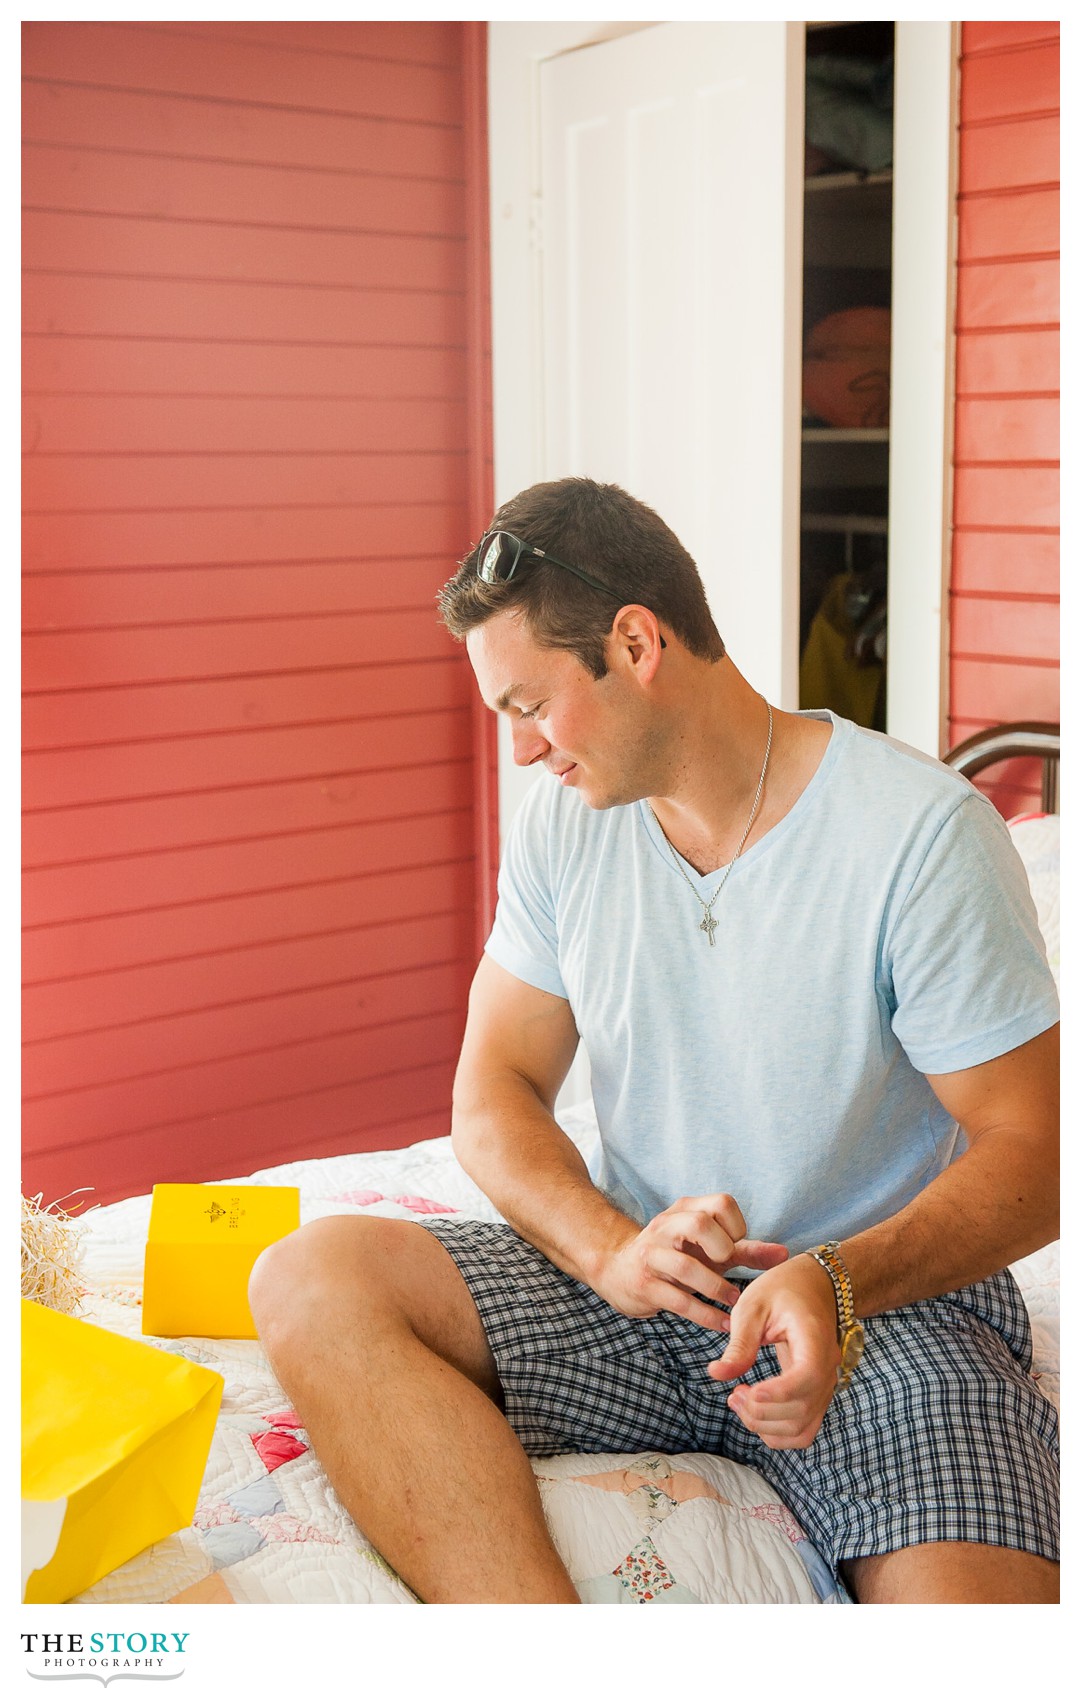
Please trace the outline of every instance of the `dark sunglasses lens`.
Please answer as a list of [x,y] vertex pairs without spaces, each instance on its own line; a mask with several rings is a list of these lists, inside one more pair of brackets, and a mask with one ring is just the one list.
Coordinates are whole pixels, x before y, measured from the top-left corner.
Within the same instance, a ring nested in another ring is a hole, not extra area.
[[512,560],[512,552],[507,546],[506,536],[502,533],[494,533],[482,540],[481,551],[478,561],[478,576],[487,583],[495,583],[506,577]]
[[518,558],[518,551],[510,532],[492,532],[481,540],[481,552],[478,559],[478,576],[488,585],[498,585],[503,578],[510,578]]

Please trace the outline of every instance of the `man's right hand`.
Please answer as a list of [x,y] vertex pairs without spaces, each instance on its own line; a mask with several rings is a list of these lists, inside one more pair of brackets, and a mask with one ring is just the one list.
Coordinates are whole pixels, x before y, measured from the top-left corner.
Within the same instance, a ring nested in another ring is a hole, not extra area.
[[731,1307],[740,1293],[724,1276],[734,1266],[768,1270],[787,1260],[787,1248],[778,1243],[746,1239],[746,1222],[735,1200],[724,1194],[679,1199],[635,1233],[631,1233],[604,1256],[592,1285],[601,1297],[626,1316],[644,1317],[667,1311],[719,1332],[728,1329],[728,1315],[702,1300],[709,1299]]

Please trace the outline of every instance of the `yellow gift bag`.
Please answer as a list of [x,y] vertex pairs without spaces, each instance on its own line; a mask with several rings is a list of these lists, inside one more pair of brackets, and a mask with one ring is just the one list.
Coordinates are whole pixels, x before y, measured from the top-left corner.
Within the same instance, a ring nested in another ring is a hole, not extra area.
[[154,1542],[191,1523],[225,1384],[221,1376],[176,1354],[116,1334],[85,1321],[23,1299],[22,1482],[26,1582],[24,1598],[27,1603],[61,1602],[72,1597]]
[[215,1338],[256,1338],[256,1331],[247,1298],[248,1279],[259,1251],[299,1227],[299,1188],[291,1186],[168,1184],[154,1186],[144,1272],[142,1332],[167,1337],[194,1335]]

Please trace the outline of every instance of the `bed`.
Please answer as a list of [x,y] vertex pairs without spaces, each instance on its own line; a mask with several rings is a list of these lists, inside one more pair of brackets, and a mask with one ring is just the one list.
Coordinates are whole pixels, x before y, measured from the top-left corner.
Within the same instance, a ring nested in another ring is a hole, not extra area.
[[[256,1340],[160,1339],[153,1343],[220,1372],[226,1386],[193,1524],[144,1551],[77,1597],[77,1603],[285,1603],[412,1604],[417,1599],[351,1521],[324,1475],[296,1412],[290,1409]],[[698,1454],[589,1454],[533,1461],[552,1535],[584,1601],[592,1603],[848,1603],[848,1596],[777,1496],[756,1473],[724,1459]],[[417,1221],[435,1216],[499,1220],[497,1212],[458,1166],[446,1136],[400,1150],[300,1161],[226,1179],[299,1186],[302,1222],[333,1213],[381,1215]],[[1059,967],[1058,891],[1057,728],[1026,726],[968,742],[945,759],[967,774],[1018,754],[1036,754],[1055,767],[1055,787],[1045,780],[1044,808],[1010,824],[1026,867],[1056,980]],[[88,1289],[82,1315],[120,1333],[141,1338],[142,1261],[150,1210],[150,1197],[136,1197],[94,1211],[85,1221],[83,1275]],[[1044,1396],[1059,1404],[1058,1251],[1057,1242],[1013,1266],[1033,1322],[1035,1375]],[[591,1104],[562,1111],[561,1123],[589,1160],[598,1139]]]

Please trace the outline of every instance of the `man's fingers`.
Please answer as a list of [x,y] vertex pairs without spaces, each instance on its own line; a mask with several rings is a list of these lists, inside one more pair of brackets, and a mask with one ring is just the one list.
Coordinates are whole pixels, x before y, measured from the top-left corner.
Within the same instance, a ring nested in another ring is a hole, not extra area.
[[[797,1404],[816,1404],[832,1393],[835,1382],[835,1366],[839,1361],[839,1353],[827,1355],[825,1379],[822,1359],[818,1356],[794,1354],[779,1373],[738,1389],[735,1393],[741,1416],[744,1409],[763,1415],[772,1414]],[[718,1380],[734,1379],[727,1352],[708,1366],[708,1372]],[[734,1324],[739,1312],[733,1312]],[[738,1369],[736,1376],[746,1372]]]
[[[817,1434],[833,1393],[832,1373],[825,1374],[821,1355],[806,1341],[784,1342],[786,1363],[779,1374],[733,1388],[726,1402],[745,1428],[771,1449],[803,1449],[810,1445]],[[708,1367],[709,1375],[723,1380],[745,1372],[728,1351]],[[733,1332],[740,1321],[738,1304],[732,1313]]]
[[775,1440],[789,1443],[797,1437],[816,1425],[818,1418],[817,1412],[813,1419],[805,1409],[796,1417],[779,1422],[752,1421],[737,1412],[746,1428],[764,1441]]
[[[637,1268],[628,1314],[656,1314],[639,1309],[640,1304],[671,1312],[717,1333],[730,1331],[729,1316],[713,1307],[737,1305],[741,1291],[724,1277],[727,1269],[738,1266],[770,1270],[789,1256],[784,1245],[746,1238],[746,1222],[735,1200],[725,1193],[680,1199],[645,1226],[635,1245]],[[718,1379],[736,1380],[754,1361],[761,1342],[761,1332],[755,1338],[748,1318],[746,1342],[741,1338],[735,1355],[730,1341]]]
[[820,1428],[829,1399],[811,1399],[789,1400],[775,1405],[763,1404],[750,1397],[762,1384],[756,1384],[755,1389],[739,1386],[726,1401],[745,1428],[771,1449],[801,1449],[811,1445]]
[[705,1303],[676,1283],[664,1282],[657,1285],[663,1295],[656,1300],[658,1308],[687,1319],[707,1329],[718,1332],[726,1332],[730,1326],[728,1313]]
[[742,1266],[764,1270],[775,1267],[787,1260],[789,1255],[787,1247],[777,1242],[766,1242],[750,1239],[741,1239],[734,1245],[731,1266]]
[[746,1294],[731,1311],[728,1344],[723,1354],[707,1366],[707,1372],[716,1380],[735,1380],[748,1371],[754,1363],[763,1340],[764,1320],[750,1310],[740,1309],[745,1301]]
[[692,1254],[699,1253],[701,1260],[721,1269],[733,1262],[734,1237],[706,1210],[680,1210],[668,1213],[654,1220],[649,1237],[656,1242]]
[[692,1294],[700,1294],[705,1298],[712,1299],[729,1306],[734,1305],[739,1297],[739,1290],[709,1265],[686,1253],[657,1247],[649,1256],[649,1265],[654,1274]]
[[758,1390],[765,1383],[758,1383],[751,1386],[741,1385],[729,1396],[727,1403],[743,1418],[752,1418],[759,1427],[790,1424],[795,1421],[801,1424],[806,1419],[809,1406],[806,1398],[797,1398],[774,1401],[769,1401],[756,1397]]
[[729,1195],[723,1193],[681,1199],[676,1202],[674,1210],[681,1213],[686,1211],[701,1212],[713,1218],[733,1242],[747,1234],[747,1224],[737,1201]]

